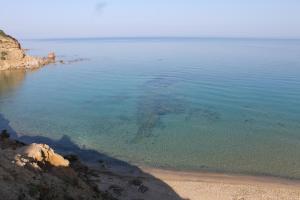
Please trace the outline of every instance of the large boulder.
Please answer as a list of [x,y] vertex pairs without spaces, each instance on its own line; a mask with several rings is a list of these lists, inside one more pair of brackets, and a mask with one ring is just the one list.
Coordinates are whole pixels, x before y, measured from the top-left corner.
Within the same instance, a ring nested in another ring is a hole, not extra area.
[[60,155],[54,152],[54,150],[47,145],[45,144],[38,144],[34,143],[27,146],[21,147],[23,148],[18,149],[18,153],[23,157],[28,159],[32,159],[35,161],[36,161],[49,164],[56,167],[68,167],[69,165],[69,161],[65,159]]
[[[15,200],[19,199],[24,200],[74,200],[101,200],[102,193],[96,188],[94,183],[87,178],[88,174],[81,171],[76,171],[71,167],[66,167],[69,162],[53,151],[48,145],[38,144],[32,144],[28,146],[25,144],[16,140],[10,139],[9,134],[6,130],[3,130],[0,135],[0,200]],[[83,164],[81,168],[85,167]],[[59,167],[52,166],[54,165]]]

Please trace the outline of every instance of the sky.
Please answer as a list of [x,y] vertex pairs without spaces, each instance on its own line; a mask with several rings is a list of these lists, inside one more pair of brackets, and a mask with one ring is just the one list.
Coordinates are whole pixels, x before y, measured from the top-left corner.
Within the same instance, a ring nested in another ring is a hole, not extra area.
[[293,38],[300,38],[300,0],[50,0],[0,0],[0,28],[6,32],[21,39],[32,38],[55,38],[100,37],[216,37]]

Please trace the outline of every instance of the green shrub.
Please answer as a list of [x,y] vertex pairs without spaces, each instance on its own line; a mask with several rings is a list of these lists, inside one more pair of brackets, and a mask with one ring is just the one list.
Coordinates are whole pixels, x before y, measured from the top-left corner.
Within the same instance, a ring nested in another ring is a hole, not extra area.
[[4,31],[0,29],[0,36],[6,37],[7,36]]
[[8,53],[4,51],[2,51],[0,55],[1,60],[6,60],[6,55],[7,57]]

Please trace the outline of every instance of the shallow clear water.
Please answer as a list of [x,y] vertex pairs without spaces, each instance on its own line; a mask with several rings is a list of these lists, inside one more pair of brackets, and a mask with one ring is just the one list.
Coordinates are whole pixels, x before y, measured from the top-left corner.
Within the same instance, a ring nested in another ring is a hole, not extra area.
[[0,112],[14,130],[24,135],[41,135],[56,139],[69,135],[75,143],[133,163],[184,170],[208,170],[240,173],[263,174],[296,178],[300,178],[300,40],[184,39],[121,39],[61,40],[23,40],[23,46],[31,49],[30,53],[34,55],[43,55],[50,50],[54,50],[60,59],[69,60],[83,57],[87,60],[64,65],[60,64],[49,66],[33,72],[0,72]]

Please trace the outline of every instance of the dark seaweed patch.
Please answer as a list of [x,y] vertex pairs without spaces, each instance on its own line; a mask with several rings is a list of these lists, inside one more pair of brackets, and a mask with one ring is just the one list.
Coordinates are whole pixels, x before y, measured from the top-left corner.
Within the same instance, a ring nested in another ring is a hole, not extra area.
[[185,112],[185,102],[177,97],[173,94],[169,92],[168,88],[178,81],[168,77],[164,78],[160,77],[151,80],[146,83],[144,89],[143,88],[144,93],[139,98],[137,105],[137,119],[138,129],[135,137],[132,141],[136,142],[141,139],[146,138],[152,136],[153,128],[162,128],[166,127],[162,124],[161,118],[170,114],[180,114]]

